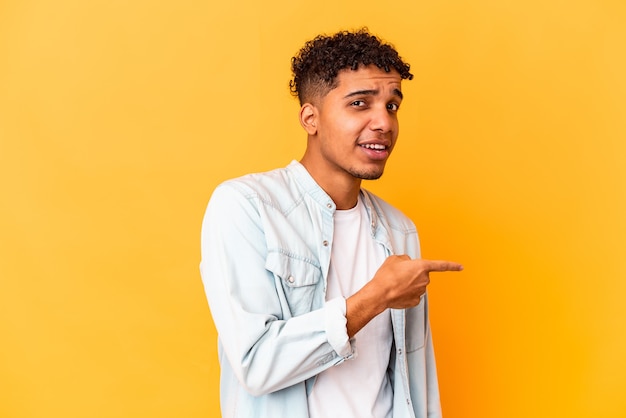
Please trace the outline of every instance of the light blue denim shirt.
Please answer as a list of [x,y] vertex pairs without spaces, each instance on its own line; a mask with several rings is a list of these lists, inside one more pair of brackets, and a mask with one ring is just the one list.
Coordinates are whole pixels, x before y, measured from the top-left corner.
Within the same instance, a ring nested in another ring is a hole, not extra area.
[[[335,204],[300,163],[294,161],[285,168],[226,181],[215,189],[203,220],[201,274],[212,316],[218,332],[218,349],[221,372],[221,408],[223,417],[268,418],[308,418],[307,396],[317,374],[350,359],[353,354],[352,343],[347,337],[344,299],[324,300],[333,238],[333,219]],[[394,339],[390,361],[389,374],[394,392],[393,418],[433,418],[441,416],[436,369],[427,311],[427,295],[415,308],[391,311]],[[406,254],[413,258],[420,257],[418,238],[414,224],[398,210],[363,189],[362,196],[370,220],[372,237],[385,249],[387,255]]]

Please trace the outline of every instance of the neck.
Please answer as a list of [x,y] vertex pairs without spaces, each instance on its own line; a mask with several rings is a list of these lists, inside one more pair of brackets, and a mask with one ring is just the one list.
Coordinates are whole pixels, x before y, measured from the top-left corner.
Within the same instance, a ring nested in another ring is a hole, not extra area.
[[316,165],[309,162],[305,155],[300,162],[306,169],[320,187],[328,194],[335,204],[338,210],[343,210],[350,209],[356,206],[360,189],[361,179],[352,176],[347,173],[343,175],[325,170],[316,169]]
[[[355,189],[343,192],[332,192],[328,190],[322,186],[322,187],[331,198],[334,202],[338,210],[345,210],[353,208],[357,205],[358,198],[360,187],[358,187]],[[359,183],[360,185],[360,178]]]

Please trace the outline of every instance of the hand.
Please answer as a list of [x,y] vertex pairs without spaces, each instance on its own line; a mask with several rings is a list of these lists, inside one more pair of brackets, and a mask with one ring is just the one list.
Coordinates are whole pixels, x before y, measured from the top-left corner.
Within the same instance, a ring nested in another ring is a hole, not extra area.
[[406,255],[394,256],[387,258],[370,281],[361,289],[357,293],[346,299],[346,307],[347,329],[349,337],[353,336],[374,317],[388,308],[400,309],[413,307],[419,304],[421,296],[426,292],[426,288],[430,282],[430,272],[459,271],[463,269],[462,265],[454,262],[437,260],[412,259]]
[[389,256],[381,266],[368,285],[373,287],[373,290],[379,293],[387,308],[409,308],[418,304],[422,295],[426,292],[426,288],[430,282],[430,272],[459,271],[463,269],[462,265],[454,262],[439,260],[412,259],[406,255],[398,256]]

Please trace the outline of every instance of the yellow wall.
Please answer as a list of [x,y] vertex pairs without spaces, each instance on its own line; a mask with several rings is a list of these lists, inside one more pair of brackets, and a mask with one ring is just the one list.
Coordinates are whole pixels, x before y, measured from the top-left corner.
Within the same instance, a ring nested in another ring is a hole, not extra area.
[[296,120],[297,104],[288,94],[289,59],[302,43],[317,33],[366,25],[394,43],[412,66],[417,79],[404,85],[401,140],[382,180],[366,185],[405,211],[419,225],[425,257],[458,259],[467,267],[463,274],[434,276],[430,291],[444,411],[447,418],[557,417],[622,418],[626,415],[626,166],[626,7],[623,1],[399,1],[386,6],[376,1],[261,2],[153,1],[6,0],[0,3],[0,336],[0,416],[15,418],[46,417],[207,417],[218,416],[216,338],[198,273],[200,222],[206,202],[217,182],[241,174],[285,165],[304,150],[304,136]]

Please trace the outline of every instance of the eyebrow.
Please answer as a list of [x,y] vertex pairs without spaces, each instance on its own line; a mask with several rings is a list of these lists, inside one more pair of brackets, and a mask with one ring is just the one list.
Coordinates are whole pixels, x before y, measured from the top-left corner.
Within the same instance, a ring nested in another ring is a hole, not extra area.
[[[379,94],[379,90],[373,89],[369,89],[371,90],[360,90],[352,92],[347,94],[344,98],[348,98],[356,96],[368,95],[372,95],[374,96]],[[403,95],[401,91],[398,89],[393,89],[393,94],[397,96],[401,99],[403,99]]]

